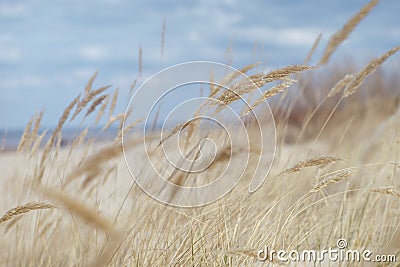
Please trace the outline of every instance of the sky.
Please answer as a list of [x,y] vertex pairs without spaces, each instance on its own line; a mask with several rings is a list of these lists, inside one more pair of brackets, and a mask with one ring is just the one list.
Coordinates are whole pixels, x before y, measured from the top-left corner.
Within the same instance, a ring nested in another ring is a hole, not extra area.
[[[45,113],[42,125],[52,128],[69,102],[82,91],[88,79],[97,69],[99,73],[94,85],[98,87],[109,84],[120,88],[121,96],[126,96],[129,86],[138,74],[139,50],[141,46],[143,79],[167,67],[180,63],[197,60],[207,60],[230,64],[237,68],[259,61],[271,68],[281,67],[285,65],[302,63],[317,36],[323,34],[321,45],[317,51],[316,58],[321,54],[330,35],[341,27],[350,16],[359,10],[368,1],[362,0],[347,0],[327,1],[311,0],[299,1],[277,0],[254,0],[250,1],[228,0],[216,1],[210,0],[188,1],[179,0],[165,1],[87,0],[0,0],[0,129],[22,129],[34,113],[44,109]],[[360,63],[400,44],[400,23],[398,16],[400,0],[382,0],[378,5],[334,55],[333,60],[349,57]],[[165,21],[165,39],[163,49],[161,43],[162,29]],[[126,107],[122,104],[117,107],[123,111]]]

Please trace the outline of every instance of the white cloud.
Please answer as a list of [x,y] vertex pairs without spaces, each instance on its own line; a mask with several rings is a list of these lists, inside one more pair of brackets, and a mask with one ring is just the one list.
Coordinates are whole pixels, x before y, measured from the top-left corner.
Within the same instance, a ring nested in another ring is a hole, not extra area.
[[239,5],[244,4],[243,2],[236,0],[222,0],[218,1],[212,0],[200,0],[202,1],[198,1],[202,4],[200,5],[215,6],[217,4],[221,4],[225,6],[233,7],[237,7]]
[[[213,1],[208,3],[194,5],[189,7],[182,7],[178,6],[175,14],[173,19],[177,22],[181,22],[182,26],[179,28],[185,28],[190,25],[196,27],[200,26],[208,31],[217,31],[219,30],[223,32],[228,29],[232,29],[239,23],[243,20],[243,15],[236,12],[229,12],[225,10],[223,6],[219,6],[220,2],[216,1]],[[167,28],[168,26],[168,19],[167,21]],[[203,18],[207,18],[206,20]]]
[[12,41],[14,39],[12,34],[10,33],[0,33],[0,43],[4,43]]
[[250,42],[260,41],[266,43],[274,44],[282,46],[293,46],[297,47],[301,46],[306,47],[310,47],[314,42],[318,35],[320,31],[316,29],[310,28],[272,28],[257,26],[251,27],[238,29],[238,37],[242,38],[246,38]]
[[123,1],[121,0],[102,0],[106,3],[115,4],[121,3]]
[[277,41],[283,44],[287,44],[295,46],[311,46],[314,42],[318,35],[318,31],[312,29],[298,28],[284,28],[278,32],[277,39],[278,37]]
[[190,31],[187,35],[188,40],[192,42],[203,42],[204,40],[202,36],[196,31]]
[[81,57],[85,59],[90,60],[96,61],[105,59],[106,58],[108,53],[106,48],[98,45],[86,45],[79,48],[78,52]]
[[25,75],[27,76],[20,77],[17,79],[12,78],[8,78],[2,79],[1,88],[7,89],[11,89],[32,88],[38,88],[43,87],[49,84],[49,80],[47,78],[31,75]]
[[22,54],[20,50],[18,48],[5,46],[0,46],[0,62],[7,63],[11,63],[16,61],[20,59]]
[[88,68],[76,68],[73,72],[76,77],[80,79],[88,79],[93,75],[96,70],[95,70]]
[[29,14],[29,11],[27,6],[21,3],[0,3],[0,16],[9,17],[20,17]]

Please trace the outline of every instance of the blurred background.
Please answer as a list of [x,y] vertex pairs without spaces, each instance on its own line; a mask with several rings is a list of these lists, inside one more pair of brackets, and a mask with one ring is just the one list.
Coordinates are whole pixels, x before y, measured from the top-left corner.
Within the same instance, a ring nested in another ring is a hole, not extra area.
[[[138,75],[140,48],[142,59],[142,80],[167,66],[179,63],[196,60],[207,60],[227,63],[237,68],[261,60],[269,69],[291,64],[301,64],[319,33],[323,34],[322,40],[312,63],[316,63],[330,35],[341,27],[351,15],[358,11],[368,1],[362,0],[319,1],[315,0],[301,1],[265,1],[261,0],[245,1],[234,0],[214,1],[210,0],[188,1],[68,0],[34,0],[14,1],[0,0],[0,129],[21,130],[36,111],[45,110],[42,125],[46,127],[54,127],[65,106],[82,91],[88,79],[97,69],[99,73],[94,88],[109,84],[120,88],[120,97],[126,96],[130,85]],[[334,55],[332,61],[343,61],[343,57],[357,64],[365,64],[371,58],[379,55],[400,43],[400,27],[398,16],[400,1],[392,0],[383,0],[378,5]],[[399,67],[398,60],[387,62]],[[123,102],[119,109],[124,110]]]

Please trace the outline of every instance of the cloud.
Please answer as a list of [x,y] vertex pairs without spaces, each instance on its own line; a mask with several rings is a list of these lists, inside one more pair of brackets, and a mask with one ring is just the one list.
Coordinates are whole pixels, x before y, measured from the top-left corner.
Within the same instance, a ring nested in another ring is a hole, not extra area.
[[277,39],[276,41],[281,44],[283,44],[293,46],[304,46],[311,47],[315,40],[319,34],[318,30],[303,28],[284,28],[278,32]]
[[77,69],[73,70],[73,73],[77,78],[82,79],[88,79],[92,76],[93,76],[95,70],[94,70],[90,68],[75,68]]
[[87,60],[96,61],[103,60],[107,58],[108,52],[106,48],[98,45],[84,45],[86,46],[81,46],[78,51],[78,53],[82,58]]
[[10,33],[0,33],[0,43],[3,43],[12,41],[14,39],[12,34]]
[[5,17],[22,17],[28,14],[29,14],[29,10],[27,6],[21,3],[0,3],[0,16]]
[[243,28],[238,30],[238,36],[242,38],[246,38],[250,42],[260,41],[265,43],[278,45],[280,46],[311,47],[318,35],[320,31],[316,29],[303,27],[301,28],[289,27],[275,28],[256,26],[251,26],[253,27]]
[[32,88],[39,88],[47,86],[49,83],[49,79],[45,77],[42,77],[34,75],[26,75],[22,77],[17,78],[19,79],[13,78],[6,78],[2,79],[1,88],[9,89],[13,89]]
[[0,45],[0,62],[5,63],[12,63],[20,59],[21,57],[21,50],[15,47],[3,46]]

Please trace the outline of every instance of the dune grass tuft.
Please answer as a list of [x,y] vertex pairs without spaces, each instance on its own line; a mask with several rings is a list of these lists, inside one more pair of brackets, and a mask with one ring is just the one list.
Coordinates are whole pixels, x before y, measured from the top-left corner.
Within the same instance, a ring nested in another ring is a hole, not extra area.
[[51,209],[55,208],[55,206],[51,204],[39,202],[31,202],[26,204],[18,206],[14,208],[7,211],[0,219],[0,224],[10,220],[18,216],[29,212],[38,210]]

